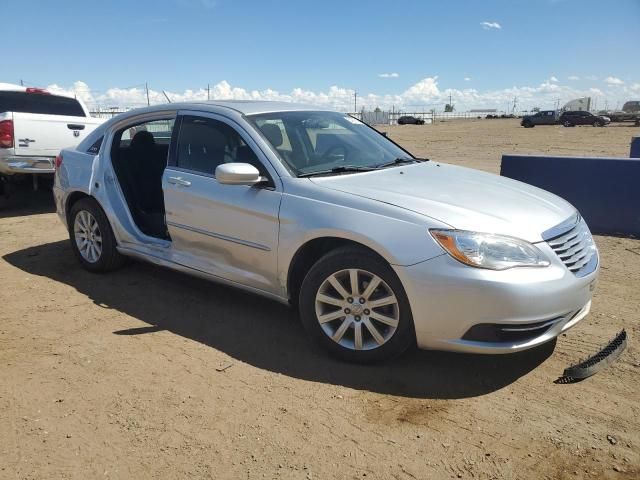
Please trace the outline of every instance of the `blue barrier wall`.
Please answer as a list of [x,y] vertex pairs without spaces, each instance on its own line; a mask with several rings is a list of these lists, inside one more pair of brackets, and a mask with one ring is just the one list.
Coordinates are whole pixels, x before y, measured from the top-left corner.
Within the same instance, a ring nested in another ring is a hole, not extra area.
[[530,184],[551,192],[565,199],[574,205],[586,220],[593,233],[633,236],[640,236],[640,158],[609,158],[556,157],[516,155],[502,155],[501,175]]
[[635,158],[640,158],[640,136],[637,136],[632,138],[632,140],[630,150],[630,157]]

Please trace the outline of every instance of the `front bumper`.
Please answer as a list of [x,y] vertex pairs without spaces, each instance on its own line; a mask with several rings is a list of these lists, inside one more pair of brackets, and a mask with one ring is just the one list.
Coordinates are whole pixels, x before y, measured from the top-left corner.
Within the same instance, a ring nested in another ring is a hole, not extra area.
[[32,157],[14,156],[10,156],[6,157],[0,157],[0,174],[10,175],[15,174],[24,174],[28,173],[45,174],[51,174],[55,172],[55,157],[37,156]]
[[[503,271],[495,271],[470,267],[462,264],[446,254],[412,266],[393,266],[404,286],[411,306],[418,345],[421,348],[476,353],[511,353],[531,348],[551,340],[577,323],[588,314],[591,304],[591,297],[598,274],[598,268],[589,274],[579,278],[569,271],[546,244],[536,244],[551,260],[551,266],[540,268],[515,268]],[[478,331],[478,327],[489,325],[512,331],[519,329],[533,332],[526,335],[506,335],[498,341],[472,339],[468,332]],[[530,325],[545,324],[545,329],[536,331],[529,329]]]

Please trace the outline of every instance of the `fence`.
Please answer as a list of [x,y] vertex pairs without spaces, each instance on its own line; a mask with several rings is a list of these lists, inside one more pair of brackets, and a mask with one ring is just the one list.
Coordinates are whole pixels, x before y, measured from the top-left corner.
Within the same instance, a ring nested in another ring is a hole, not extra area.
[[486,118],[488,114],[498,117],[504,115],[508,115],[503,112],[497,112],[492,110],[488,111],[466,112],[421,112],[397,111],[394,110],[390,111],[362,111],[348,114],[370,125],[397,125],[399,117],[406,116],[411,116],[423,120],[427,124],[433,123],[439,121],[458,119],[469,119]]
[[108,109],[95,109],[90,111],[90,115],[95,118],[100,118],[109,119],[119,114],[131,110],[128,108],[112,108]]

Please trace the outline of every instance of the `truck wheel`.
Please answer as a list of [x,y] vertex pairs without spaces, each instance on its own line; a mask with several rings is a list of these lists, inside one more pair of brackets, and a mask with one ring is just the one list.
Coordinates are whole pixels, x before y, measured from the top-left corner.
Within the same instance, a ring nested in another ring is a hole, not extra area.
[[117,243],[109,222],[101,207],[91,198],[83,198],[74,204],[69,215],[69,233],[73,251],[76,256],[86,270],[101,273],[115,270],[123,265],[126,258],[116,250]]
[[525,121],[523,124],[524,128],[533,128],[535,126],[532,122],[528,121]]
[[322,257],[310,270],[302,283],[299,301],[299,309],[304,328],[315,342],[335,356],[351,362],[362,363],[374,363],[398,356],[416,342],[411,308],[402,284],[391,267],[379,257],[359,248],[348,247],[335,250]]

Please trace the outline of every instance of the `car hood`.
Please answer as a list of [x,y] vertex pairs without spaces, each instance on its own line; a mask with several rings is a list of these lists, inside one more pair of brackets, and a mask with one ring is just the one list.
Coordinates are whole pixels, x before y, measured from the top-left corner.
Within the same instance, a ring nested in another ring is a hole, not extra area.
[[315,177],[311,179],[317,185],[397,206],[435,219],[457,229],[508,235],[534,242],[541,241],[543,232],[563,222],[575,213],[575,208],[560,197],[530,185],[503,177],[467,168],[431,162],[410,165],[369,172],[325,177]]

